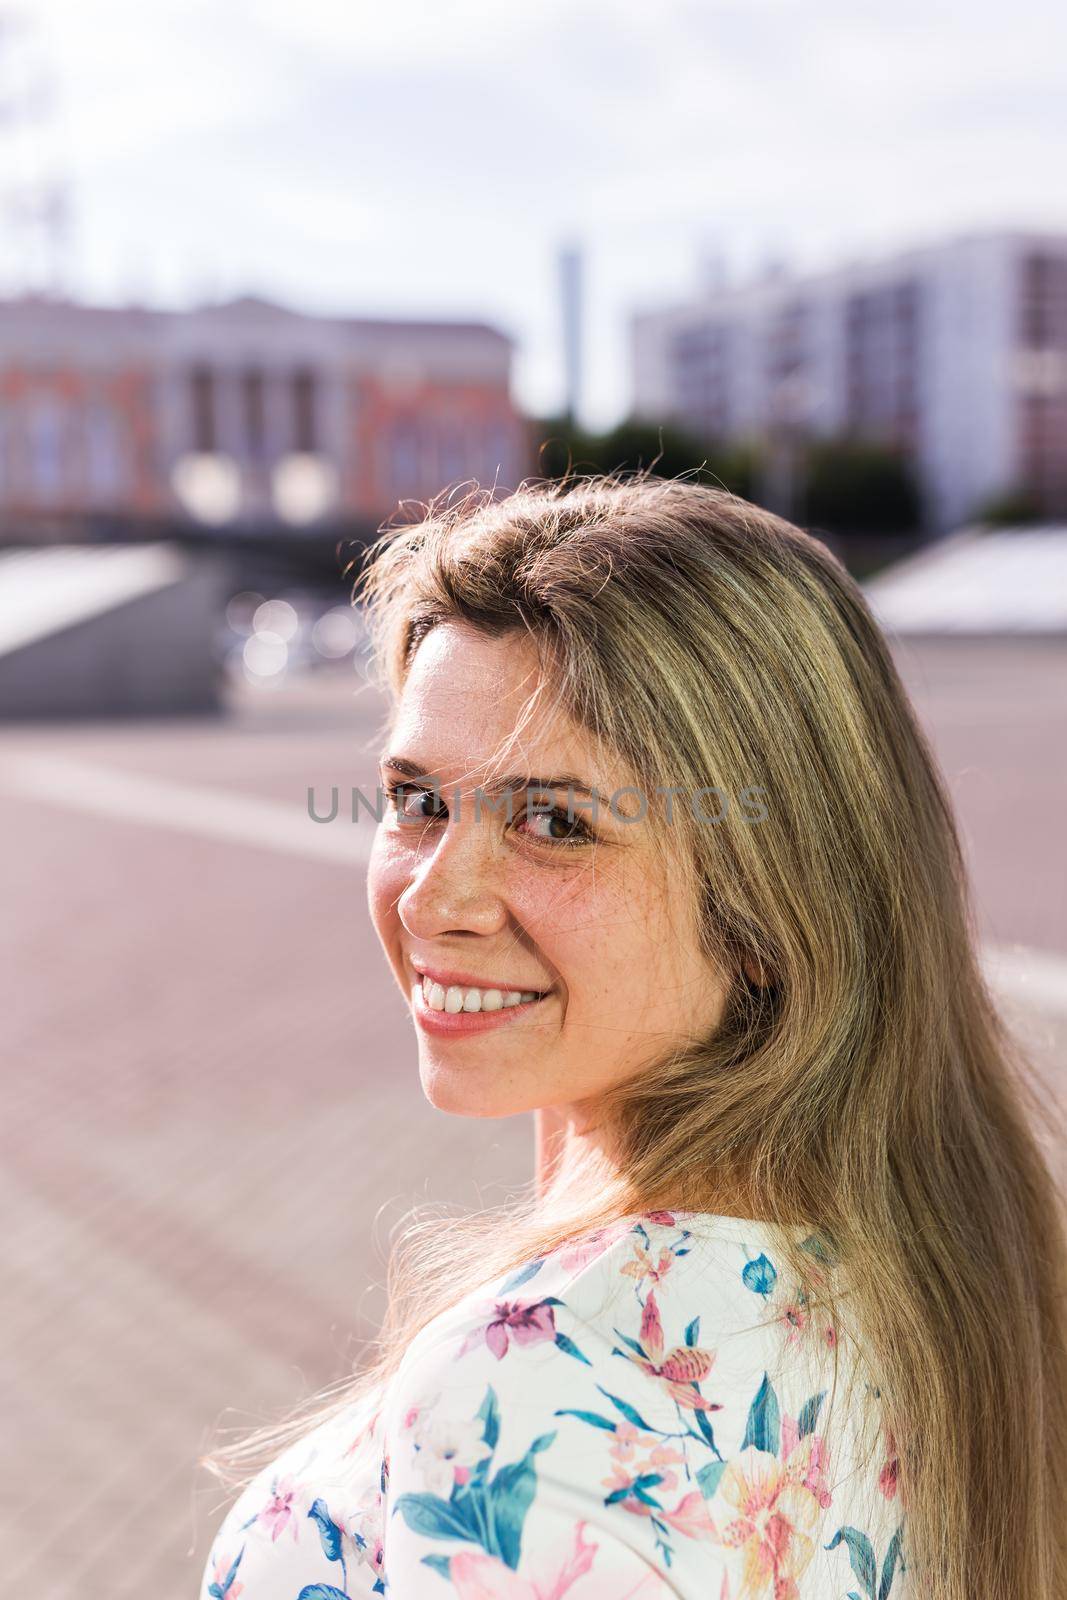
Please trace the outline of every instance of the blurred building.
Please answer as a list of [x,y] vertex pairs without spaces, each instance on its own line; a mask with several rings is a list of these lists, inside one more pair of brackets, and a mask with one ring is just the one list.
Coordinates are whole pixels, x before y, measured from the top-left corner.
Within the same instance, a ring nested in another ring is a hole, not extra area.
[[800,277],[769,271],[759,280],[730,287],[719,279],[691,304],[637,315],[632,330],[634,411],[653,422],[675,422],[710,440],[762,439],[782,427],[802,436],[850,435],[899,447],[915,461],[926,496],[929,524],[943,530],[966,520],[993,497],[1027,492],[1047,515],[1067,514],[1067,234],[1005,231],[963,235],[880,259]]
[[510,488],[528,471],[525,429],[509,395],[513,341],[491,326],[474,323],[387,321],[305,315],[253,297],[187,311],[92,306],[43,295],[0,301],[0,531],[10,538],[69,536],[80,524],[188,520],[237,525],[342,523],[376,524],[404,497],[424,498],[466,478]]

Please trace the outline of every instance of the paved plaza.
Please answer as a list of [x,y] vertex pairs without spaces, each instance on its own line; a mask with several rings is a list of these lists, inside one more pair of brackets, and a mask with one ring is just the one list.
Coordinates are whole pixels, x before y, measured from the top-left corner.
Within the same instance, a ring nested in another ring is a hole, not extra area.
[[[433,1113],[419,1093],[412,1028],[369,923],[363,875],[372,825],[316,827],[306,816],[307,786],[374,789],[381,705],[340,667],[277,692],[237,690],[221,719],[4,726],[0,731],[0,820],[5,842],[6,1107],[0,1128],[5,1305],[0,1342],[8,1446],[3,1462],[0,1562],[10,1593],[55,1600],[192,1600],[224,1497],[194,1464],[218,1427],[263,1421],[350,1369],[380,1312],[383,1251],[391,1226],[416,1199],[475,1206],[496,1201],[531,1172],[531,1133],[523,1121],[471,1123]],[[973,865],[980,936],[1009,1008],[1058,1094],[1067,1038],[1067,641],[909,643],[900,661],[953,789]]]

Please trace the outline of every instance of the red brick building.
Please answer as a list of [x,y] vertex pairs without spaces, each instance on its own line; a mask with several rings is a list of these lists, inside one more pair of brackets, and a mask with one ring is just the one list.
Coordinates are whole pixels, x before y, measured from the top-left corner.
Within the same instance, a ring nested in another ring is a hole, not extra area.
[[[248,525],[285,521],[376,524],[404,498],[424,499],[451,484],[471,479],[510,488],[531,469],[525,427],[509,395],[513,341],[487,324],[389,321],[305,315],[253,297],[186,311],[105,307],[40,297],[0,301],[0,531],[9,537],[68,535],[90,522],[171,521],[204,512],[185,490],[190,466],[227,490],[205,520]],[[297,513],[279,487],[279,475],[295,469],[306,486],[309,472],[316,491]]]

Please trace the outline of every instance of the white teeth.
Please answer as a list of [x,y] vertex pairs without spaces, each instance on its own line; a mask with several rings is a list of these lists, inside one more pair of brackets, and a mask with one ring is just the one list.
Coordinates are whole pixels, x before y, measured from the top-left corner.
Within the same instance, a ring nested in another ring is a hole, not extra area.
[[422,991],[426,1004],[432,1009],[448,1013],[492,1011],[534,1001],[538,998],[536,992],[465,987],[456,985],[447,988],[425,977],[422,981]]

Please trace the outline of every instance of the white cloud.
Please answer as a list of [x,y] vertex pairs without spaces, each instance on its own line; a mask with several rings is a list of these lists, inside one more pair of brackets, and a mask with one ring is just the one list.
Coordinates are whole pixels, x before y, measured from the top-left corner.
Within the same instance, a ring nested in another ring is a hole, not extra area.
[[602,420],[625,404],[625,319],[630,306],[682,291],[702,240],[716,239],[739,266],[772,247],[812,261],[975,222],[1042,220],[1067,225],[1058,177],[1067,162],[1067,9],[1044,0],[1018,0],[1009,13],[985,0],[966,8],[936,0],[879,0],[861,7],[835,0],[675,0],[627,8],[601,0],[541,0],[535,7],[478,0],[411,0],[393,7],[358,0],[131,0],[35,0],[61,83],[81,227],[77,272],[99,294],[119,287],[132,259],[173,292],[213,279],[356,309],[490,315],[523,335],[522,396],[542,407],[558,398],[554,248],[560,236],[580,229],[589,246],[591,405]]

